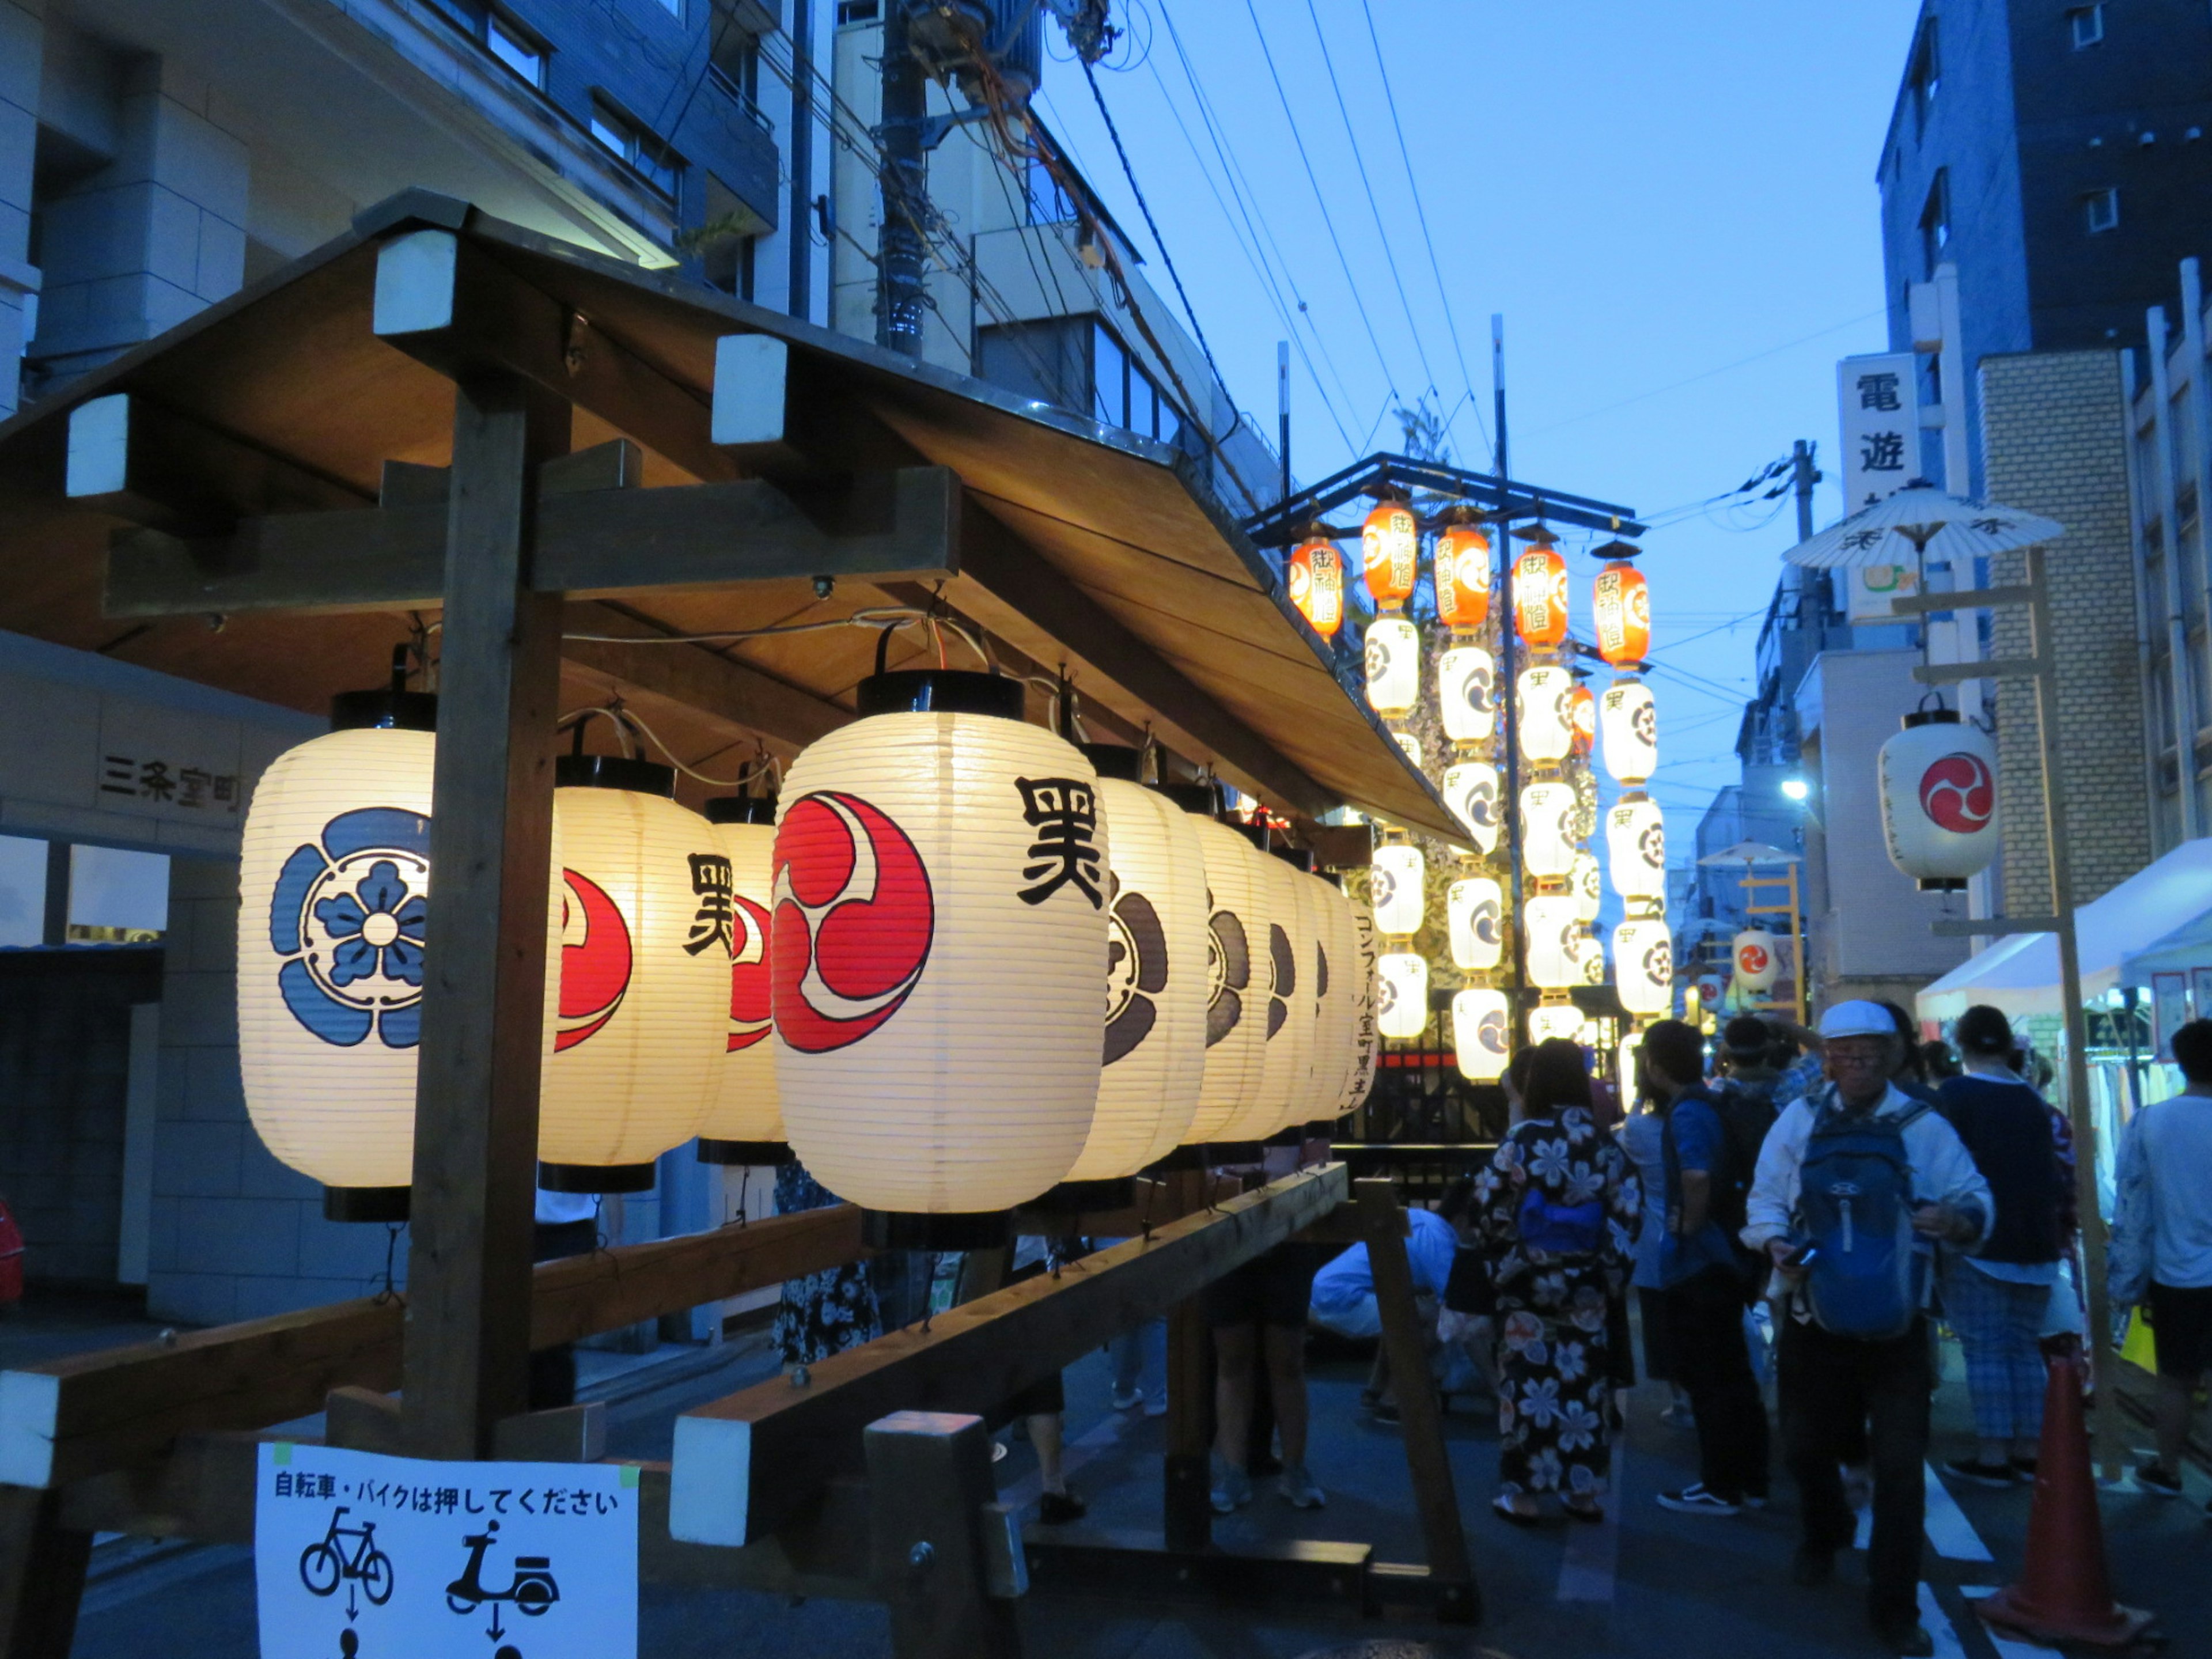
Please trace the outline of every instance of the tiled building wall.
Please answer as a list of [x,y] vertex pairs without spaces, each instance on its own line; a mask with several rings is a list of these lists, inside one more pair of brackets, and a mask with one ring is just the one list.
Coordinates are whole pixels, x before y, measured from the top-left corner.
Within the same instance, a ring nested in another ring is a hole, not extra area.
[[[2144,724],[2126,453],[2127,418],[2118,353],[2095,350],[1990,356],[1981,365],[1984,451],[1990,500],[2050,517],[2068,528],[2045,551],[2057,662],[2057,729],[2075,904],[2089,902],[2144,866],[2154,856],[2144,762]],[[2003,907],[2012,915],[2049,915],[2051,903],[2034,687],[2027,679],[2002,681],[1997,696]],[[1995,612],[1990,655],[1996,659],[2027,655],[2032,630],[2025,607]],[[2000,586],[2023,580],[2025,554],[1995,558],[1989,579]]]

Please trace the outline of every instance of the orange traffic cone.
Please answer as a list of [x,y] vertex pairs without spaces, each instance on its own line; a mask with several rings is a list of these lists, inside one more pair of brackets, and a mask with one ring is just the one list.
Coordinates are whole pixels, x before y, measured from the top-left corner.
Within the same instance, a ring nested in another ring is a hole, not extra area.
[[2015,1583],[1972,1605],[1985,1622],[2046,1644],[2074,1642],[2115,1647],[2129,1644],[2151,1623],[2152,1613],[2117,1604],[2112,1599],[2082,1404],[2086,1367],[2077,1349],[2070,1345],[2049,1355],[2045,1415],[2023,1570]]

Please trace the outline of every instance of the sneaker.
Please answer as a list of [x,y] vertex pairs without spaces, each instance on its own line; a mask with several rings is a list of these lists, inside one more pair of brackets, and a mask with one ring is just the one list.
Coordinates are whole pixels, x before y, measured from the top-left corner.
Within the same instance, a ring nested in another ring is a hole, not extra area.
[[2008,1488],[2015,1485],[2018,1478],[2010,1462],[1984,1463],[1978,1460],[1962,1458],[1948,1461],[1943,1466],[1944,1471],[1954,1477],[1976,1486],[1991,1489]]
[[1210,1492],[1210,1502],[1216,1514],[1226,1516],[1249,1504],[1254,1494],[1249,1474],[1226,1463],[1217,1455],[1213,1466],[1213,1477]]
[[1877,1638],[1892,1653],[1900,1656],[1900,1659],[1931,1659],[1936,1651],[1934,1641],[1929,1632],[1917,1622],[1877,1629]]
[[1278,1490],[1283,1499],[1295,1508],[1304,1510],[1316,1510],[1325,1506],[1325,1494],[1313,1480],[1304,1464],[1290,1464],[1284,1468],[1278,1480]]
[[2142,1464],[2135,1471],[2135,1481],[2142,1490],[2160,1498],[2172,1498],[2180,1496],[2185,1489],[2179,1474],[2170,1474],[2155,1462]]
[[1130,1410],[1144,1402],[1146,1397],[1142,1388],[1132,1388],[1127,1390],[1115,1389],[1109,1398],[1111,1409],[1119,1412]]
[[1741,1512],[1741,1505],[1739,1502],[1729,1500],[1710,1491],[1701,1481],[1673,1492],[1662,1492],[1656,1498],[1661,1506],[1674,1512],[1726,1517],[1735,1516]]
[[1064,1524],[1082,1519],[1087,1512],[1087,1504],[1072,1492],[1046,1492],[1041,1494],[1038,1517],[1042,1524],[1052,1525]]
[[1814,1587],[1828,1583],[1833,1576],[1834,1552],[1803,1546],[1797,1550],[1793,1559],[1791,1576],[1793,1583],[1802,1587]]

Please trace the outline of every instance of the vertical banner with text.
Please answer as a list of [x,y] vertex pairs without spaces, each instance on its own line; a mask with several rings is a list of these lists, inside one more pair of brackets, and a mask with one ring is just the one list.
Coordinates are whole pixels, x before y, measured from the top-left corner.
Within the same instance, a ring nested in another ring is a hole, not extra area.
[[[1846,517],[1884,499],[1918,475],[1920,433],[1916,355],[1907,352],[1849,357],[1838,362],[1839,422]],[[1917,592],[1919,573],[1906,565],[1857,568],[1839,574],[1849,587],[1844,601],[1850,622],[1889,621],[1891,599]]]

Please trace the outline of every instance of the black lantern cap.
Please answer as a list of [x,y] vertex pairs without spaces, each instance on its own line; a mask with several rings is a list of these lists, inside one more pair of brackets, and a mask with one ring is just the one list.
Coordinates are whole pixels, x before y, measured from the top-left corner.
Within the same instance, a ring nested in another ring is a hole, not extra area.
[[435,694],[392,688],[378,688],[337,694],[331,700],[331,722],[333,730],[392,729],[435,732],[438,699]]
[[1316,862],[1316,856],[1310,849],[1293,848],[1286,845],[1270,849],[1275,857],[1309,874],[1315,873]]
[[757,1167],[780,1167],[796,1162],[796,1157],[787,1143],[780,1141],[744,1141],[702,1137],[696,1142],[697,1161],[703,1164]]
[[1158,787],[1169,799],[1188,812],[1207,817],[1213,817],[1220,809],[1220,797],[1218,787],[1212,783],[1164,783]]
[[1000,1249],[1012,1243],[1012,1214],[1011,1211],[928,1213],[890,1212],[865,1209],[861,1212],[863,1243],[872,1249],[941,1251]]
[[1135,782],[1139,781],[1141,750],[1124,744],[1086,743],[1077,745],[1100,777]]
[[1127,1208],[1134,1202],[1133,1177],[1061,1182],[1024,1206],[1038,1213],[1058,1216],[1097,1213]]
[[716,824],[760,824],[774,826],[776,817],[779,798],[774,794],[758,796],[743,795],[713,798],[704,803],[704,815],[709,823]]
[[402,1223],[410,1219],[411,1187],[403,1186],[362,1188],[325,1187],[323,1196],[323,1212],[325,1220],[340,1223]]
[[857,711],[863,717],[903,712],[947,712],[1023,720],[1024,712],[1024,686],[1021,679],[971,671],[933,669],[896,671],[875,674],[860,681],[856,692]]
[[543,1163],[538,1165],[538,1188],[544,1191],[576,1194],[626,1194],[649,1191],[655,1184],[657,1164],[649,1161],[633,1164],[614,1165],[569,1164]]
[[673,768],[647,761],[619,757],[592,755],[568,755],[556,757],[556,786],[562,787],[592,787],[627,790],[673,799],[676,791],[676,774]]
[[1962,720],[1960,713],[1954,709],[1939,707],[1935,708],[1916,710],[1902,716],[1901,724],[1904,729],[1912,729],[1924,725],[1937,724],[1958,724]]

